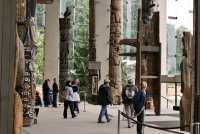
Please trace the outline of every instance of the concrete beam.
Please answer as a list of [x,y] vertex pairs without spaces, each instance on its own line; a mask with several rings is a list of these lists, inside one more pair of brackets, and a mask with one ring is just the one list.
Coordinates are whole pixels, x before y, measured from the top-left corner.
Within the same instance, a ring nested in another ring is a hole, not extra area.
[[49,79],[52,81],[54,77],[59,81],[59,39],[60,41],[59,34],[59,12],[60,0],[55,0],[52,4],[46,5],[46,21],[45,38],[45,47],[44,54],[45,58],[44,65],[44,79],[50,78]]

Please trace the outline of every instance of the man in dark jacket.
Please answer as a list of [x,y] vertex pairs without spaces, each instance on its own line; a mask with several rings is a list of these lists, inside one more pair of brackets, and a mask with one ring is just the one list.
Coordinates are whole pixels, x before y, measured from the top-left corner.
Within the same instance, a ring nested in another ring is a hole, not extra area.
[[139,124],[137,124],[137,134],[144,134],[143,125],[142,125],[144,122],[144,116],[145,104],[146,90],[147,86],[147,82],[145,81],[142,82],[142,86],[141,88],[137,93],[134,99],[134,105],[135,115],[137,116],[137,120]]
[[103,84],[99,87],[98,98],[98,104],[101,105],[101,109],[98,120],[98,123],[104,123],[102,120],[102,116],[103,118],[104,114],[107,120],[107,122],[110,122],[110,120],[108,116],[107,108],[107,104],[108,105],[112,103],[111,95],[110,97],[109,90],[110,90],[109,83],[111,81],[107,80],[104,80],[104,84]]
[[56,80],[56,78],[52,79],[54,80],[53,87],[53,107],[57,107],[57,98],[58,90],[58,86]]
[[[123,88],[122,93],[122,102],[124,105],[125,111],[127,115],[132,116],[133,116],[134,110],[134,105],[133,101],[134,97],[137,92],[138,89],[137,88],[133,83],[133,81],[134,80],[130,79],[128,80],[128,84]],[[126,120],[128,121],[128,128],[131,128],[130,121],[130,119]]]
[[49,96],[49,90],[50,92],[49,84],[48,84],[50,80],[48,79],[47,78],[43,84],[43,96],[44,106],[47,107],[50,105]]

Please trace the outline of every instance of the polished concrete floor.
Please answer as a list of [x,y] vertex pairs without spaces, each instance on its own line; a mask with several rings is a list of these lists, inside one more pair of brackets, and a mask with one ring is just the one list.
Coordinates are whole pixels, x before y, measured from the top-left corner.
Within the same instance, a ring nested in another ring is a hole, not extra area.
[[[80,105],[80,111],[81,109],[80,115],[76,118],[72,119],[70,114],[68,110],[69,119],[63,119],[62,114],[63,107],[62,104],[57,108],[41,108],[40,111],[37,125],[34,125],[30,127],[27,127],[23,128],[23,134],[117,134],[117,114],[118,109],[123,110],[123,106],[109,106],[108,110],[110,115],[112,119],[110,123],[105,123],[101,124],[97,123],[98,114],[100,109],[100,106],[90,105],[91,104],[86,104],[86,112],[84,112],[84,107],[82,102]],[[170,109],[166,109],[162,110],[164,114],[160,116],[154,116],[152,111],[146,110],[145,122],[151,125],[162,127],[165,127],[178,126],[179,124],[178,112],[174,111]],[[120,133],[121,134],[136,134],[136,125],[135,125],[131,128],[127,128],[127,121],[123,118],[121,118]],[[144,130],[145,134],[170,134],[170,132],[166,132],[161,130],[152,129],[152,128],[145,127]],[[180,131],[178,130],[174,130],[178,132]],[[181,132],[185,134],[187,133],[185,132]]]

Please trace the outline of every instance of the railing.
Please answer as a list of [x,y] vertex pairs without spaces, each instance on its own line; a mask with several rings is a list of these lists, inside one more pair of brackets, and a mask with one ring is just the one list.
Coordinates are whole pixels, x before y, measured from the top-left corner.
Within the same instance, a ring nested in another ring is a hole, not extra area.
[[80,91],[79,94],[83,94],[84,96],[84,105],[83,112],[86,112],[86,104],[87,92],[85,91]]
[[166,97],[162,96],[160,97],[164,99],[167,101],[167,109],[169,105],[169,102],[172,103],[174,102]]
[[190,126],[182,126],[168,127],[159,127],[143,123],[137,121],[133,118],[137,118],[135,117],[131,117],[126,114],[123,112],[119,110],[118,111],[118,123],[117,130],[117,134],[120,134],[120,127],[121,121],[120,123],[121,119],[120,121],[121,117],[121,115],[126,118],[131,120],[132,122],[130,123],[139,124],[140,124],[146,127],[152,128],[155,129],[162,131],[164,131],[176,134],[185,134],[181,132],[174,131],[171,129],[177,129],[189,127]]

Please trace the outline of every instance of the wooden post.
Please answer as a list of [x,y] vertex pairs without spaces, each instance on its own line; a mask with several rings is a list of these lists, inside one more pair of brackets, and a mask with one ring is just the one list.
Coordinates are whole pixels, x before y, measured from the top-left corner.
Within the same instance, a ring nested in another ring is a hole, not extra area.
[[14,104],[14,92],[15,86],[16,68],[15,70],[16,58],[16,29],[16,0],[1,0],[0,3],[0,134],[13,134],[14,132],[13,128]]
[[71,27],[70,18],[71,12],[68,7],[64,15],[64,18],[59,19],[60,27],[60,60],[59,58],[60,63],[58,64],[60,64],[59,69],[59,80],[60,94],[59,98],[62,103],[64,100],[63,96],[63,92],[65,88],[65,83],[68,77],[68,59],[69,49],[70,35],[70,31]]
[[[95,35],[96,37],[95,24],[95,0],[89,0],[89,62],[92,61],[90,62],[96,61],[96,42]],[[93,69],[89,69],[89,84],[88,93],[89,91],[88,98],[90,100],[87,100],[91,103],[95,103],[96,101],[96,96],[92,93],[93,91],[91,90],[95,87],[93,87],[94,84],[92,83],[94,75],[95,76],[97,76],[97,70]]]
[[198,133],[195,128],[199,126],[196,124],[200,123],[200,37],[200,18],[200,1],[198,0],[194,0],[194,35],[195,59],[195,78],[194,76],[195,87],[193,93],[193,106],[192,113],[195,113],[192,116],[192,123],[194,123],[193,129],[194,128],[193,134],[197,134]]
[[109,75],[111,90],[113,99],[113,103],[116,104],[120,102],[121,90],[121,62],[119,54],[120,50],[120,43],[122,32],[122,6],[123,8],[122,0],[111,0],[111,5],[110,30],[110,40],[109,65]]

